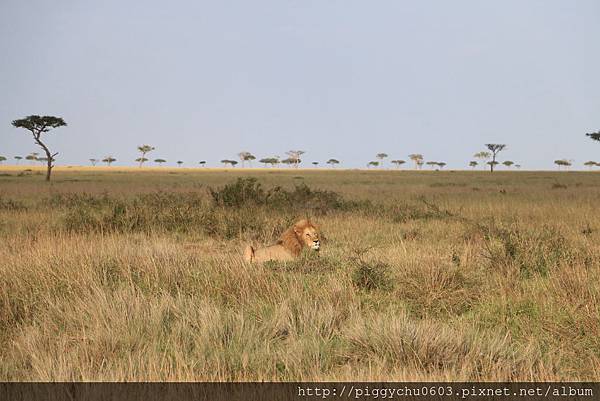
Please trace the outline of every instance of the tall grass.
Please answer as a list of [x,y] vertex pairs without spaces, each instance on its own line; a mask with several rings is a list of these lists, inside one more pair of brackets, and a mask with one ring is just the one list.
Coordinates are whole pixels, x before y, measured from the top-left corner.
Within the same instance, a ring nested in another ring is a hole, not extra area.
[[[600,225],[594,201],[600,192],[593,175],[526,174],[380,173],[252,173],[257,180],[236,181],[229,173],[205,176],[179,173],[175,188],[166,188],[162,173],[89,176],[83,173],[59,174],[51,188],[42,185],[40,177],[0,177],[0,380],[596,380],[600,375]],[[318,257],[310,253],[291,263],[245,264],[240,249],[248,242],[264,244],[274,241],[297,217],[311,216],[323,230],[323,248]],[[552,192],[552,181],[568,179],[567,188]]]

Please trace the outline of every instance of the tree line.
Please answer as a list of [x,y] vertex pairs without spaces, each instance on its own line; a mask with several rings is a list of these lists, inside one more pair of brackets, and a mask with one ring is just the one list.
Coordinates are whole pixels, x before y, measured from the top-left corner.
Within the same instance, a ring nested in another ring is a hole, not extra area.
[[[52,171],[58,152],[52,153],[46,144],[42,140],[44,135],[54,129],[68,125],[61,117],[31,115],[30,116],[12,121],[12,127],[26,129],[32,136],[34,141],[43,151],[45,156],[40,157],[39,153],[34,152],[25,157],[26,160],[43,162],[47,166],[46,181],[50,180]],[[509,168],[513,166],[520,169],[521,165],[509,160],[501,162],[497,160],[499,153],[506,149],[507,144],[485,144],[487,150],[476,153],[472,156],[480,161],[472,160],[467,164],[474,169],[481,163],[484,167],[489,166],[490,172],[494,172],[499,163]],[[265,166],[275,167],[284,164],[297,169],[302,162],[301,156],[307,152],[301,150],[291,150],[286,153],[287,157],[282,159],[278,155],[257,160]],[[407,156],[414,163],[415,169],[421,169],[424,165],[441,169],[448,164],[442,161],[425,161],[423,155],[414,153]],[[154,151],[155,147],[146,144],[136,147],[141,156],[135,159],[140,168],[149,160],[149,154]],[[237,154],[243,168],[247,162],[250,167],[257,158],[251,152],[243,151]],[[367,163],[367,168],[383,166],[384,160],[390,156],[386,153],[379,153],[375,155],[376,159]],[[102,159],[90,158],[90,163],[94,166],[101,161],[109,166],[118,160],[111,155]],[[572,160],[561,159],[553,161],[559,168],[572,166]],[[224,159],[220,162],[225,166],[235,167],[239,161],[231,159]],[[595,141],[600,141],[600,131],[584,134]],[[397,169],[407,162],[400,159],[395,159],[390,161]],[[325,163],[333,167],[341,163],[338,159],[331,158]],[[599,162],[589,161],[583,164],[590,168],[594,166],[600,166]],[[168,161],[163,158],[157,158],[153,161],[160,165]],[[18,165],[23,158],[22,156],[13,156]],[[6,156],[0,156],[0,163],[7,160]],[[316,167],[320,163],[314,160],[311,164]],[[202,166],[206,165],[206,161],[202,160],[198,162]],[[175,162],[180,166],[184,164],[180,159]]]

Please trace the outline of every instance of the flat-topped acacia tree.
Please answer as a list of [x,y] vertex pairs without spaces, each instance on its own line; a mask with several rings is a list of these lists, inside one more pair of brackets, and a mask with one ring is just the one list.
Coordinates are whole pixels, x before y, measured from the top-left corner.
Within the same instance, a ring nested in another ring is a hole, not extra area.
[[46,155],[47,170],[46,175],[46,180],[50,182],[52,168],[54,167],[55,156],[59,154],[57,153],[52,154],[47,145],[42,142],[42,134],[49,132],[52,129],[68,125],[62,118],[53,116],[48,116],[30,115],[30,116],[20,119],[12,121],[12,125],[17,128],[23,128],[30,131],[33,136],[35,143],[43,149]]
[[141,168],[144,162],[148,161],[149,160],[145,157],[147,153],[149,153],[154,150],[155,150],[155,148],[149,145],[141,145],[136,149],[142,154],[141,157],[137,158],[135,161],[139,163],[139,167]]
[[598,132],[592,133],[587,133],[586,135],[590,137],[592,139],[598,141],[600,141],[600,129]]
[[497,154],[506,148],[507,144],[487,144],[485,145],[491,153],[492,155],[492,161],[487,163],[490,167],[490,170],[493,174],[494,170],[494,167],[499,164],[496,160]]

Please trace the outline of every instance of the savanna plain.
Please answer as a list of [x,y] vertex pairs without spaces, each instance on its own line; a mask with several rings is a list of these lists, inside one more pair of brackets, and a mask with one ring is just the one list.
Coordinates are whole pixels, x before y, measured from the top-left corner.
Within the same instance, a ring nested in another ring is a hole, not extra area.
[[[0,380],[50,381],[81,380],[215,381],[294,380],[599,380],[600,374],[600,174],[592,172],[373,171],[278,169],[189,169],[57,168],[49,184],[38,169],[22,166],[0,168]],[[296,261],[249,264],[241,260],[243,246],[270,244],[298,218],[308,217],[322,229],[322,250],[318,253],[307,251]]]

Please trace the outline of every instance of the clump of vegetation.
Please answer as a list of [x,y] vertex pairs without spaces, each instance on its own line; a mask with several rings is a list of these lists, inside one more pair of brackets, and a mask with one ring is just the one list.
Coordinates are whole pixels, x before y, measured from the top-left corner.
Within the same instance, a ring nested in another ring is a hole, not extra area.
[[546,227],[536,230],[527,230],[517,226],[493,226],[482,227],[485,231],[484,251],[483,256],[490,262],[491,266],[507,269],[516,269],[523,276],[528,277],[534,274],[548,275],[550,271],[557,268],[562,264],[568,264],[578,257],[578,252],[569,244],[564,236],[554,228]]
[[235,182],[216,189],[209,188],[209,192],[213,200],[215,205],[226,207],[234,207],[238,208],[244,206],[253,206],[266,204],[267,194],[260,184],[255,178],[238,178]]
[[23,211],[28,209],[22,201],[20,201],[8,198],[0,197],[0,210],[11,211]]
[[355,287],[368,291],[377,290],[388,290],[394,287],[389,273],[390,267],[388,264],[381,262],[369,262],[361,259],[355,260],[355,267],[352,274],[352,282]]
[[229,208],[252,207],[265,207],[272,210],[288,212],[298,212],[299,209],[312,211],[317,214],[325,214],[331,211],[351,210],[360,207],[361,202],[349,201],[345,200],[336,192],[311,188],[304,183],[295,185],[294,190],[287,190],[279,186],[268,189],[264,189],[260,183],[254,178],[238,178],[236,181],[219,188],[209,188],[209,192],[212,198],[214,205]]

